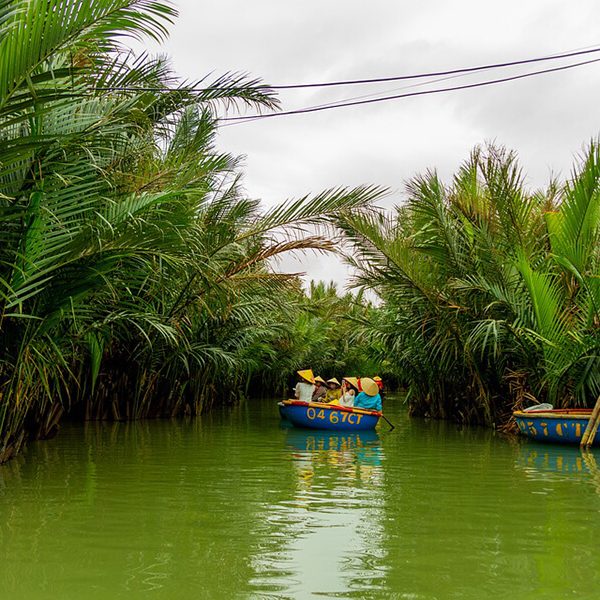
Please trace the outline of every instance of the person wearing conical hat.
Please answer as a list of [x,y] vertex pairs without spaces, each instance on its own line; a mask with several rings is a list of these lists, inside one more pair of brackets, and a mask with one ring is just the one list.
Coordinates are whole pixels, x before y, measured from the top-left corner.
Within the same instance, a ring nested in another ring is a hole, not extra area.
[[313,391],[312,398],[312,402],[324,402],[327,389],[326,386],[326,382],[321,376],[316,376],[314,379],[315,387]]
[[382,378],[378,376],[374,376],[373,379],[376,383],[378,385],[380,396],[381,394],[382,400],[384,396],[384,386]]
[[353,407],[355,395],[358,393],[358,379],[354,377],[345,377],[342,379],[341,390],[341,394],[339,399],[332,402],[334,404],[349,407]]
[[311,401],[315,386],[314,383],[315,378],[311,369],[296,371],[300,379],[294,389],[294,394],[296,399],[307,402]]
[[372,378],[361,378],[361,385],[362,391],[354,398],[354,407],[357,407],[369,410],[373,410],[381,412],[382,408],[382,402],[377,383]]
[[325,401],[329,403],[335,400],[338,400],[341,396],[341,385],[339,381],[335,378],[330,378],[332,379],[327,380],[327,389],[325,397]]

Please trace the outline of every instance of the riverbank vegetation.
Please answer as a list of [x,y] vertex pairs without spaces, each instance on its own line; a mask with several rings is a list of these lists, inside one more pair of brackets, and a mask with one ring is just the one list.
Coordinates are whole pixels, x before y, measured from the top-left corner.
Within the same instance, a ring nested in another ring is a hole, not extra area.
[[[583,406],[600,394],[600,147],[593,143],[567,183],[554,182],[544,191],[529,192],[514,155],[496,147],[475,151],[448,186],[433,172],[415,178],[407,185],[407,200],[391,214],[372,208],[383,191],[374,187],[331,190],[266,209],[243,194],[239,159],[216,149],[217,108],[271,110],[279,106],[272,89],[243,75],[227,74],[211,81],[181,82],[163,57],[135,56],[123,45],[127,37],[162,40],[175,13],[170,3],[147,0],[0,0],[0,463],[13,457],[27,439],[52,437],[62,417],[121,420],[196,414],[250,393],[285,393],[296,369],[312,366],[328,374],[384,375],[405,382],[412,413],[489,424],[506,423],[512,409],[531,401],[549,401],[558,406]],[[348,260],[357,272],[358,295],[341,292],[321,282],[304,291],[298,277],[275,272],[270,261],[282,253],[298,251],[329,252],[338,247],[334,229],[352,248]],[[376,304],[366,301],[366,289],[377,293]]]
[[[298,278],[274,272],[269,259],[287,251],[332,251],[332,242],[311,230],[344,210],[365,206],[382,193],[377,188],[338,189],[281,204],[269,211],[242,195],[238,159],[215,150],[216,107],[250,106],[257,110],[275,109],[278,102],[270,89],[244,76],[231,74],[190,86],[178,80],[164,57],[134,56],[122,45],[126,37],[163,39],[175,12],[170,4],[147,0],[41,1],[0,1],[0,463],[17,453],[27,437],[43,438],[53,435],[63,413],[86,419],[128,419],[197,413],[240,394],[256,374],[258,356],[275,372],[280,356],[268,346],[270,340],[282,342],[286,311],[300,310],[307,296],[289,297],[298,291]],[[301,365],[289,357],[285,367]],[[296,316],[296,331],[304,326]]]
[[363,324],[372,320],[379,309],[366,299],[364,294],[341,293],[334,283],[311,282],[309,289],[305,292],[298,281],[297,286],[288,288],[283,310],[279,315],[272,313],[271,318],[281,323],[279,330],[273,330],[274,336],[262,339],[252,351],[255,368],[250,384],[254,394],[288,394],[292,386],[297,380],[296,371],[308,365],[319,369],[318,373],[328,377],[354,374],[371,376],[380,372],[383,365],[379,358],[379,350],[363,329]]
[[528,191],[515,154],[494,146],[475,150],[448,185],[443,183],[434,171],[411,179],[406,188],[407,200],[391,214],[349,215],[338,221],[357,251],[349,261],[357,269],[359,284],[377,291],[384,303],[362,329],[408,387],[408,400],[413,414],[488,424],[506,424],[513,409],[533,402],[549,402],[560,408],[593,404],[600,391],[600,145],[592,143],[566,183],[552,182],[546,190]]

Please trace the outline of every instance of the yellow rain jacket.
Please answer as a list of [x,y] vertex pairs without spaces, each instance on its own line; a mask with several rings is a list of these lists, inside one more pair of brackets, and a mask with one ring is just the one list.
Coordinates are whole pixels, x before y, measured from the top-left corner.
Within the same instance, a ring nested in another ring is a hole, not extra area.
[[330,402],[334,400],[338,400],[341,396],[341,390],[342,389],[339,388],[335,389],[328,389],[325,396],[325,402],[329,403]]

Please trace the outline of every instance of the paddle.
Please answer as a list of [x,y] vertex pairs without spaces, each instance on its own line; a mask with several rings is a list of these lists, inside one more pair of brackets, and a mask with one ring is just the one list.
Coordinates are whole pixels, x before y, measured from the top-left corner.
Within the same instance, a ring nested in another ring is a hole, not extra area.
[[[382,412],[381,417],[390,427],[390,430],[388,431],[391,431],[395,429],[395,426]],[[381,396],[381,391],[380,394]]]
[[381,418],[385,420],[386,422],[390,427],[390,431],[394,430],[395,429],[395,425],[389,421],[389,419],[382,414],[381,413]]
[[390,426],[390,430],[388,431],[391,431],[395,429],[395,425],[382,413],[381,414],[381,418]]

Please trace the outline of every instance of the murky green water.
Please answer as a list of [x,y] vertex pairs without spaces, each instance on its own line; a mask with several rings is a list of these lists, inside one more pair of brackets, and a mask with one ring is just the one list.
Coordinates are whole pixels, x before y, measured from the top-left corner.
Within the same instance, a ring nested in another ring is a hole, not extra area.
[[450,424],[409,420],[388,402],[389,413],[399,423],[395,432],[361,435],[318,434],[281,427],[274,403],[260,401],[190,422],[154,422],[66,427],[56,440],[32,445],[25,455],[0,469],[0,599],[96,599],[299,598],[516,599],[596,598],[600,596],[600,472],[593,456],[585,461],[576,449],[541,446],[507,440],[484,430],[458,430]]

